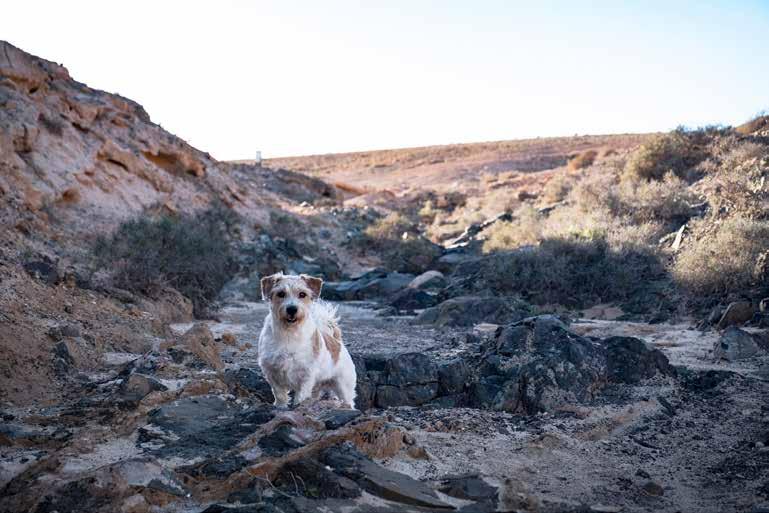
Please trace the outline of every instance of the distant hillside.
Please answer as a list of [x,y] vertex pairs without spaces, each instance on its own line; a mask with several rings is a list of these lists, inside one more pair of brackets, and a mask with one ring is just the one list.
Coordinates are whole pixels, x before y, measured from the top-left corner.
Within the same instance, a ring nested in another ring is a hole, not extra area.
[[492,175],[509,172],[532,173],[565,168],[569,159],[582,152],[592,149],[603,155],[611,151],[624,152],[637,146],[649,138],[649,134],[624,134],[620,135],[595,135],[459,144],[336,154],[316,155],[271,159],[265,162],[270,167],[283,168],[307,173],[335,182],[369,190],[378,189],[402,190],[421,188],[444,190],[456,187],[456,181],[468,184],[479,181],[484,175]]

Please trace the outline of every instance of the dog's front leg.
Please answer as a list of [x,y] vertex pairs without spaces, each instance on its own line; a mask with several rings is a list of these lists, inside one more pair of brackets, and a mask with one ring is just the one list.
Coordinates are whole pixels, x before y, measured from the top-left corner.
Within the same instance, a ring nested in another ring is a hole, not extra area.
[[295,395],[294,400],[295,405],[300,405],[310,399],[315,385],[315,380],[314,376],[308,376],[301,384],[298,390]]
[[273,406],[281,408],[286,408],[288,404],[289,400],[289,390],[275,385],[271,385],[272,392],[274,397],[274,401]]

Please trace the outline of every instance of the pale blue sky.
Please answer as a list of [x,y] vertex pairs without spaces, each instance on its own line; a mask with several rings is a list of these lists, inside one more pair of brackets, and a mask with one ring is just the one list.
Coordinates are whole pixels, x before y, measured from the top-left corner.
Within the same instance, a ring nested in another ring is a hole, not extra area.
[[307,1],[152,1],[114,2],[53,1],[9,2],[0,21],[0,37],[32,53],[65,64],[74,78],[100,89],[122,94],[143,104],[154,121],[220,159],[250,158],[260,148],[265,157],[544,136],[669,130],[677,125],[736,124],[769,107],[769,1],[715,2],[605,2],[405,1],[379,2]]

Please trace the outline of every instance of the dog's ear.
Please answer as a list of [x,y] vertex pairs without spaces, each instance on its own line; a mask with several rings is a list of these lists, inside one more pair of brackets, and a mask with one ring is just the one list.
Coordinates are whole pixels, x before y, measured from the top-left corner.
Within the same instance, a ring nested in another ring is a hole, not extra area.
[[313,293],[314,298],[316,299],[320,297],[321,290],[323,282],[321,278],[314,277],[307,275],[302,274],[300,277],[310,289]]
[[272,290],[282,275],[276,274],[264,277],[260,280],[261,286],[262,299],[266,300],[270,299],[270,294]]

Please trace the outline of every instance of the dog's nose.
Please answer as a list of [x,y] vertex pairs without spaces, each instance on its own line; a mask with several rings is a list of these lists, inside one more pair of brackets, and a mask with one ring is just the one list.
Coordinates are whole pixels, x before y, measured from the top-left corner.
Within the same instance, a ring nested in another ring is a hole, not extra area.
[[298,310],[297,306],[291,305],[290,305],[286,307],[286,313],[290,316],[295,316],[298,311]]

